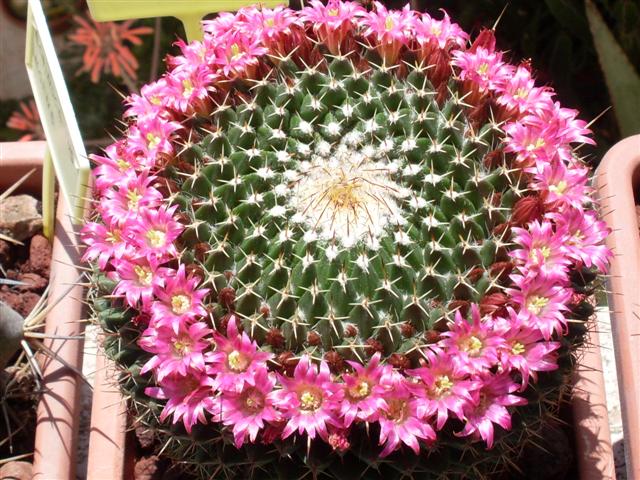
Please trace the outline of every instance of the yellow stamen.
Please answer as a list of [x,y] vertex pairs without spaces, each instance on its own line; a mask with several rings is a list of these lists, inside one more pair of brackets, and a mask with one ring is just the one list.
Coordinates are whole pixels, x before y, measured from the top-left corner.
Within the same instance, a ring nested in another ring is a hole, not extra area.
[[150,103],[151,103],[156,106],[161,105],[162,102],[160,97],[156,95],[153,96],[149,98]]
[[484,76],[488,73],[489,67],[490,66],[486,63],[484,63],[477,67],[477,73],[482,76]]
[[462,341],[461,346],[462,350],[466,352],[472,356],[478,355],[481,351],[483,347],[483,343],[477,336],[472,336]]
[[187,336],[180,336],[174,341],[173,346],[174,353],[180,356],[184,356],[190,353],[191,349],[192,343],[191,339]]
[[120,230],[116,229],[107,233],[106,238],[106,240],[110,243],[114,244],[120,242],[122,239]]
[[566,181],[562,180],[555,185],[553,185],[549,186],[549,190],[559,195],[563,195],[568,186]]
[[192,83],[190,79],[186,79],[182,81],[183,91],[183,96],[184,98],[188,98],[192,95],[194,88]]
[[191,299],[187,295],[179,294],[172,296],[171,301],[172,311],[177,315],[183,314],[187,312],[191,306]]
[[148,144],[148,149],[152,149],[156,148],[159,144],[161,140],[162,139],[158,136],[151,133],[147,133],[146,137]]
[[235,350],[228,354],[227,359],[227,364],[229,368],[233,371],[238,373],[244,371],[249,365],[249,359],[239,351]]
[[363,380],[355,386],[349,389],[348,393],[352,398],[357,399],[361,399],[367,397],[370,393],[371,389],[369,383]]
[[435,380],[434,385],[430,393],[439,398],[447,394],[454,385],[447,375],[439,375]]
[[392,29],[393,29],[394,25],[393,19],[389,16],[387,16],[385,22],[385,28],[388,32],[389,31]]
[[138,282],[142,285],[147,286],[151,285],[153,277],[153,275],[150,269],[142,266],[137,265],[134,267],[134,271],[138,278]]
[[338,16],[339,12],[339,9],[333,8],[334,9],[329,9],[327,13],[328,13],[329,16]]
[[511,351],[513,355],[520,355],[525,352],[525,348],[523,344],[517,341],[515,341],[512,345],[512,349]]
[[300,409],[306,411],[314,411],[321,407],[322,401],[322,397],[320,392],[308,390],[304,390],[298,395],[300,404]]
[[242,52],[241,48],[240,47],[237,43],[233,43],[230,48],[231,52],[231,59],[235,60],[236,59],[241,56]]
[[116,162],[117,165],[119,170],[121,171],[125,171],[131,168],[131,164],[128,162],[122,159],[117,159]]
[[532,313],[536,315],[540,313],[542,309],[548,305],[549,299],[545,297],[539,296],[533,296],[528,300],[527,305],[527,309]]
[[129,209],[134,211],[138,210],[139,204],[139,202],[142,197],[142,195],[137,192],[137,190],[133,189],[135,190],[128,190],[126,196],[128,200],[127,204]]
[[155,229],[150,229],[146,234],[147,242],[150,246],[155,248],[159,248],[164,246],[166,242],[166,233],[163,231]]

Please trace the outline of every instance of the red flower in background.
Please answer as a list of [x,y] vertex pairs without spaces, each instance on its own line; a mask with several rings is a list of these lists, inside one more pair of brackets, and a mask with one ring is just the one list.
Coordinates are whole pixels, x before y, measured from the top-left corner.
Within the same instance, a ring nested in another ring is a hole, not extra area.
[[20,102],[19,109],[13,112],[6,125],[9,128],[20,131],[25,133],[18,141],[44,140],[44,132],[41,125],[39,113],[36,105],[33,99],[26,102]]
[[85,47],[82,58],[83,66],[78,70],[77,75],[86,72],[90,74],[90,78],[93,83],[98,83],[102,73],[110,73],[117,77],[127,77],[132,80],[137,78],[138,61],[129,49],[128,42],[134,45],[139,45],[143,42],[139,36],[153,33],[153,29],[149,27],[140,27],[130,28],[134,21],[130,20],[121,23],[111,22],[96,22],[75,15],[74,19],[79,26],[69,37],[72,42]]

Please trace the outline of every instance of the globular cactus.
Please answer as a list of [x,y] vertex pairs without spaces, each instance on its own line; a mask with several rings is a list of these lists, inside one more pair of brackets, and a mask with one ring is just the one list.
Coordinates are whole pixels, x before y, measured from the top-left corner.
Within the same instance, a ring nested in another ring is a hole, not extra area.
[[138,421],[159,433],[164,453],[201,478],[301,478],[309,474],[340,478],[374,478],[401,473],[416,478],[464,478],[513,473],[518,456],[557,412],[568,387],[574,348],[580,344],[592,309],[589,300],[610,253],[600,244],[608,231],[592,211],[585,169],[571,144],[590,143],[585,124],[553,100],[552,89],[535,86],[528,66],[505,64],[491,31],[485,31],[469,46],[467,35],[445,16],[441,21],[409,10],[389,11],[377,3],[371,13],[358,5],[331,0],[327,6],[315,1],[302,10],[248,8],[205,23],[205,42],[179,43],[183,55],[169,59],[170,72],[128,99],[129,127],[124,138],[96,157],[97,220],[86,225],[87,258],[97,265],[92,305],[107,335],[103,348],[123,369],[121,383]]

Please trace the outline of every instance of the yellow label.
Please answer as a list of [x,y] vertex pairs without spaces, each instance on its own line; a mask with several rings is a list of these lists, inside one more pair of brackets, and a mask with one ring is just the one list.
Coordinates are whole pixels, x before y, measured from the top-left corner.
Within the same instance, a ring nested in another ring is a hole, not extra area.
[[[233,11],[249,5],[255,4],[255,0],[87,0],[90,12],[93,18],[98,21],[110,21],[143,18],[171,16],[178,18],[184,25],[188,40],[195,40],[203,38],[200,26],[201,19],[208,14],[223,11]],[[267,7],[272,7],[287,3],[282,0],[264,0],[256,4]]]
[[[61,190],[70,209],[75,223],[80,222],[83,217],[86,191],[90,167],[59,63],[39,0],[29,0],[28,7],[27,38],[25,60],[29,78],[45,135],[50,156]],[[50,179],[44,179],[45,185],[51,184]],[[43,198],[44,203],[52,200],[49,198]]]

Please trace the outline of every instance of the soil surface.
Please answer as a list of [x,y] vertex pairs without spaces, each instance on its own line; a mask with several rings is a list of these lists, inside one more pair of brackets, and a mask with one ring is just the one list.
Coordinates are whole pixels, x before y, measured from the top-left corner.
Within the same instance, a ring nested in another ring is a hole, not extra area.
[[[39,395],[32,371],[21,349],[6,368],[0,372],[0,414],[4,417],[0,424],[0,459],[33,453],[36,421],[36,408]],[[0,284],[0,299],[23,317],[27,317],[41,297],[49,282],[49,271],[51,260],[51,247],[49,241],[38,232],[30,238],[23,240],[24,245],[16,245],[0,240],[0,278],[18,281],[24,283],[19,285]],[[29,471],[31,458],[27,457],[25,461],[10,462],[2,467],[0,478],[15,478],[21,480],[31,478]],[[4,418],[8,418],[8,426]]]

